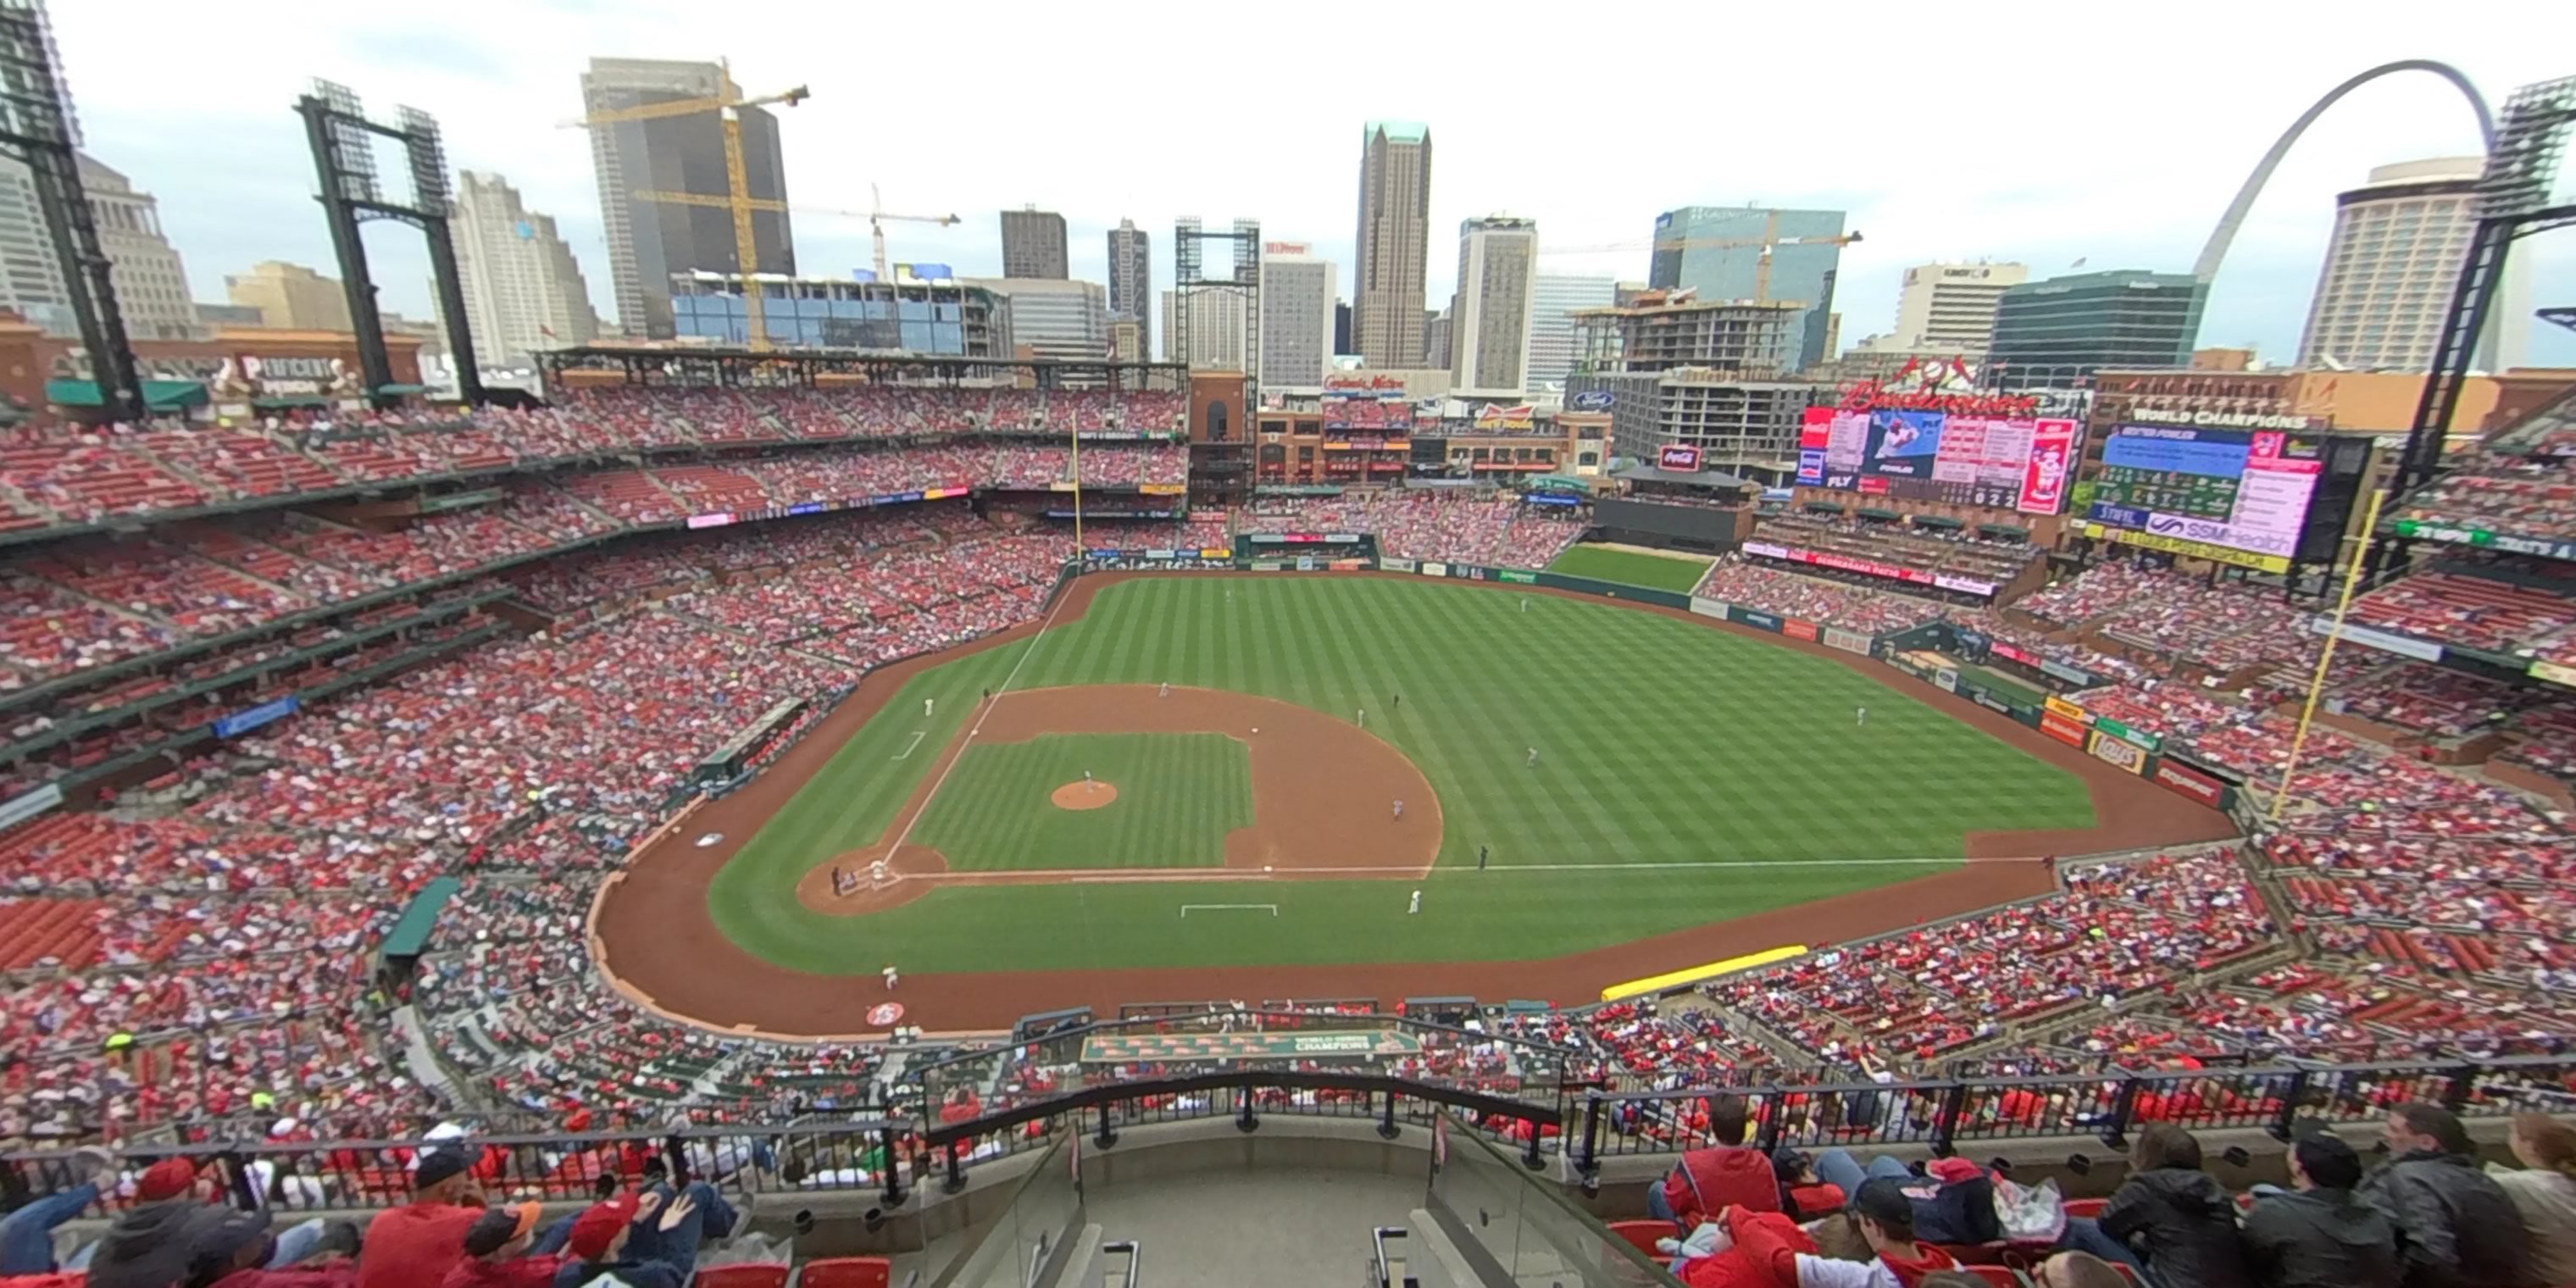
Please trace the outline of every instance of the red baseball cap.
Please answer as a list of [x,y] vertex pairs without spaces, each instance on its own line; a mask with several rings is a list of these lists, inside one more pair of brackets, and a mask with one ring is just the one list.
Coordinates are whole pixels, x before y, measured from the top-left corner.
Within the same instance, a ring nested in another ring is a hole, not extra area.
[[163,1201],[183,1196],[191,1190],[197,1178],[197,1166],[192,1160],[181,1157],[171,1157],[154,1164],[142,1173],[136,1183],[136,1198],[148,1202]]
[[584,1261],[597,1261],[605,1256],[618,1233],[632,1222],[639,1206],[635,1196],[628,1195],[590,1206],[575,1219],[567,1238],[566,1249],[571,1255]]

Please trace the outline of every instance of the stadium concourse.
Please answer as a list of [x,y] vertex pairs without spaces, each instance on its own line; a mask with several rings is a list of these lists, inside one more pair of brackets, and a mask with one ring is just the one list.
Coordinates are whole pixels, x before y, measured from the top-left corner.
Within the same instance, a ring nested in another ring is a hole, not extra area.
[[[1047,1090],[1049,1074],[1002,1058],[970,1100],[923,1105],[901,1048],[781,1045],[692,1028],[632,1007],[591,970],[583,923],[594,886],[685,801],[694,769],[762,712],[804,698],[817,714],[872,666],[1036,621],[1069,546],[1028,500],[1072,478],[1067,432],[1173,430],[1180,396],[868,387],[834,392],[682,388],[580,392],[545,410],[294,417],[263,424],[16,428],[0,447],[0,526],[20,538],[91,526],[15,551],[0,587],[0,696],[8,729],[6,800],[142,766],[94,808],[33,813],[0,836],[0,1133],[7,1142],[129,1139],[145,1129],[376,1139],[486,1112],[577,1127],[687,1115],[728,1122],[873,1102],[951,1119]],[[2315,729],[2277,825],[2252,842],[2064,865],[2053,894],[1847,944],[1706,984],[1688,999],[1496,1012],[1480,1025],[1577,1051],[1575,1071],[1633,1091],[1735,1079],[2182,1066],[2211,1060],[2555,1052],[2576,1030],[2576,932],[2566,895],[2576,851],[2548,793],[2576,768],[2576,713],[2562,697],[2347,647],[2329,679],[2356,732]],[[2278,591],[2112,559],[1996,610],[1737,554],[1713,565],[1699,594],[1874,635],[1943,620],[2104,679],[2073,696],[2246,778],[2261,811],[2290,751],[2284,702],[2315,662],[2316,637]],[[1583,519],[1487,496],[1395,494],[1259,499],[1238,513],[1115,523],[1119,548],[1202,549],[1240,532],[1364,531],[1392,557],[1537,569],[1582,535]],[[2364,620],[2555,655],[2576,616],[2548,585],[2465,562],[2395,580],[2363,600]],[[1881,562],[2007,579],[2033,566],[2027,547],[1770,515],[1755,534],[1870,549]],[[2566,466],[2510,458],[2455,476],[2421,502],[2449,522],[2569,523],[2547,499]],[[384,991],[377,954],[407,896],[451,876],[462,884],[440,913],[407,994]],[[1184,483],[1187,449],[1155,439],[1084,447],[1085,487]],[[461,474],[494,494],[385,522],[322,501]],[[988,494],[686,529],[682,521],[948,489]],[[1469,1044],[1426,1049],[1420,1073],[1468,1080],[1509,1075]],[[294,695],[298,709],[222,742],[198,736],[224,714]],[[2435,765],[2413,749],[2477,734],[2497,748],[2486,765]],[[2028,1126],[2073,1124],[2074,1107],[2026,1104]]]

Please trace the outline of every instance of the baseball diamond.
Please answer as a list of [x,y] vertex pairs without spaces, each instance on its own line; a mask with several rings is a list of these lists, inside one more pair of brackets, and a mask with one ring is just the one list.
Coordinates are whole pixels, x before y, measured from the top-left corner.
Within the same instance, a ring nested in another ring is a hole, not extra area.
[[[1823,942],[2046,889],[2043,854],[2096,852],[2229,836],[2225,819],[1968,703],[1934,705],[1880,664],[1666,610],[1549,592],[1372,575],[1096,574],[1073,581],[1043,623],[878,671],[779,763],[637,854],[594,913],[605,970],[632,994],[674,1015],[793,1036],[858,1032],[868,991],[829,987],[900,962],[912,1017],[938,1030],[996,1026],[1034,1009],[1170,992],[1280,991],[1544,995],[1789,942]],[[1673,676],[1641,697],[1568,698],[1606,672]],[[888,884],[838,897],[823,874],[884,859]],[[1119,793],[1106,808],[1068,812],[1052,802],[1089,774]],[[1264,915],[1183,917],[1182,906],[1263,906]]]

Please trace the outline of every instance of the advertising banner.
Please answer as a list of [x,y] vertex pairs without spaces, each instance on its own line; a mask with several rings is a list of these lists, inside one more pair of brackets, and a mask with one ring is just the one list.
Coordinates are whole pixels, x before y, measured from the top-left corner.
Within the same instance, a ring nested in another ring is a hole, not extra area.
[[1231,557],[1232,550],[1224,548],[1203,548],[1198,551],[1199,558],[1213,560],[1223,560]]
[[2270,573],[2286,573],[2290,563],[2288,558],[2237,550],[2207,543],[2096,523],[2081,524],[2081,530],[2085,536],[2168,553],[2249,568]]
[[1536,585],[1536,575],[1532,572],[1513,569],[1499,569],[1495,572],[1500,581],[1515,584]]
[[2026,513],[2054,514],[2063,509],[2067,484],[2072,477],[2075,423],[2070,420],[2041,420],[2033,426],[2017,508]]
[[2106,731],[2115,737],[2137,744],[2149,752],[2159,750],[2161,743],[2160,735],[2135,729],[2109,717],[2096,714],[2091,717],[2096,730]]
[[1423,575],[1431,577],[1445,577],[1449,575],[1448,567],[1445,563],[1437,561],[1424,561],[1419,564],[1418,571]]
[[2043,674],[2072,684],[2089,687],[2096,679],[2090,672],[2050,660],[2038,660],[2037,667]]
[[0,804],[0,828],[6,828],[41,814],[62,804],[65,796],[58,784],[48,783]]
[[2211,808],[2220,808],[2224,786],[2216,780],[2180,764],[2168,757],[2158,761],[2150,777],[2158,784]]
[[2093,719],[2083,708],[2060,697],[2050,696],[2043,701],[2046,710],[2079,727],[2089,727]]
[[1137,490],[1143,494],[1154,495],[1177,495],[1186,493],[1187,487],[1186,483],[1145,483],[1139,485]]
[[1822,633],[1822,642],[1829,647],[1852,653],[1866,656],[1872,652],[1873,638],[1869,636],[1840,628],[1828,627]]
[[690,516],[686,521],[686,527],[691,530],[732,525],[736,521],[734,514],[727,512],[720,512]]
[[1728,616],[1729,605],[1725,601],[1695,596],[1690,598],[1690,611],[1695,614],[1724,621]]
[[298,697],[290,695],[219,718],[212,723],[212,731],[216,736],[229,738],[273,722],[296,711],[300,705]]
[[1378,564],[1382,569],[1401,572],[1412,572],[1416,570],[1417,565],[1414,560],[1388,557],[1381,557]]
[[1812,642],[1818,639],[1819,629],[1818,624],[1798,619],[1791,618],[1783,620],[1780,626],[1781,633],[1791,638]]
[[2323,439],[2276,430],[2122,424],[2106,439],[2091,519],[2171,539],[2204,543],[2284,559],[2294,553],[2323,465]]
[[2085,747],[2089,731],[2080,724],[2069,720],[2050,709],[2042,713],[2039,729],[2046,735],[2070,746],[2080,749]]
[[2097,729],[2094,733],[2089,751],[2095,758],[2133,774],[2142,774],[2148,753],[2134,744]]
[[2444,646],[2428,641],[2418,640],[2346,622],[2339,630],[2330,618],[2320,615],[2309,618],[2309,632],[2322,636],[2332,635],[2344,641],[2387,652],[2420,660],[2438,662],[2444,655]]
[[1506,408],[1496,404],[1487,404],[1479,410],[1474,420],[1474,427],[1481,431],[1527,431],[1535,428],[1535,406],[1526,403]]
[[2456,525],[2402,519],[2395,521],[2394,530],[2399,537],[2464,545],[2576,562],[2576,543],[2518,536],[2471,525]]
[[2527,673],[2534,678],[2566,686],[2576,687],[2576,667],[2534,660]]
[[1664,445],[1659,451],[1657,464],[1660,469],[1673,472],[1692,473],[1700,469],[1701,455],[1699,447],[1688,445]]
[[2009,716],[2013,714],[2011,707],[2005,702],[1997,698],[1983,688],[1972,688],[1971,696],[1973,701],[1979,705],[1995,712]]
[[1955,669],[1945,668],[1937,672],[1934,678],[1935,686],[1946,692],[1956,693],[1959,679],[1958,673]]
[[1733,607],[1734,619],[1741,624],[1776,633],[1782,630],[1782,620],[1775,615],[1737,607]]
[[1608,390],[1587,390],[1574,393],[1567,399],[1567,408],[1577,412],[1595,412],[1611,410],[1614,403],[1614,393]]

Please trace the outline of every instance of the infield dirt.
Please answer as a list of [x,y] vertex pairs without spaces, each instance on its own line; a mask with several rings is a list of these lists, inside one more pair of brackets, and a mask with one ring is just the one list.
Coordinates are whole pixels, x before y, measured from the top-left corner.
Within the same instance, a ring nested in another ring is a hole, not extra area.
[[[2041,856],[2103,853],[2224,839],[2237,835],[2225,817],[1965,700],[1951,700],[1873,660],[1675,610],[1622,601],[1629,610],[1654,612],[1824,658],[2073,774],[2088,787],[2097,823],[2089,829],[1969,833],[1964,866],[1934,875],[1557,958],[1512,961],[906,974],[898,993],[910,1023],[935,1032],[1000,1030],[1027,1013],[1084,1004],[1112,1016],[1121,1002],[1185,999],[1395,998],[1436,994],[1590,1002],[1602,986],[1792,943],[1825,946],[2043,893],[2055,882]],[[798,1040],[872,1036],[865,1012],[888,996],[877,976],[826,976],[786,969],[754,957],[715,927],[706,897],[715,872],[915,674],[976,650],[1017,646],[1041,629],[1034,622],[943,653],[873,671],[818,727],[739,792],[699,807],[642,847],[593,904],[592,949],[612,984],[661,1014],[708,1027]],[[1288,797],[1261,798],[1264,739],[1291,726],[1229,711],[1152,710],[1192,694],[1277,708],[1339,731],[1332,755],[1374,744],[1394,763],[1373,769],[1363,799],[1406,799],[1408,832],[1419,810],[1427,849],[1387,853],[1390,876],[1420,872],[1439,848],[1436,798],[1408,759],[1374,738],[1317,711],[1244,695],[1190,689],[1159,700],[1150,685],[1006,693],[988,714],[980,740],[1010,740],[1060,732],[1228,731],[1205,720],[1236,719],[1253,754],[1256,808],[1256,835],[1296,807]],[[821,860],[796,891],[809,907],[860,913],[965,874],[949,874],[935,852],[907,844],[889,860],[900,879],[847,905],[830,897],[829,867],[866,869],[877,849]],[[1104,574],[1081,577],[1066,589],[1052,622],[1077,620],[1102,588],[1137,576],[1280,576],[1292,574]],[[1314,781],[1281,765],[1272,790],[1349,792],[1354,780],[1324,764]],[[1146,696],[1087,711],[1083,704],[1051,711],[1043,695],[1116,693],[1134,686]],[[1232,837],[1225,868],[1136,871],[1138,879],[1189,880],[1192,871],[1241,878]],[[1340,809],[1306,812],[1374,823],[1372,842],[1391,833],[1384,811],[1350,808],[1345,795]],[[924,775],[902,818],[911,819],[928,800],[943,765]],[[1601,603],[1574,592],[1494,584],[1493,589]],[[1183,727],[1063,723],[1067,720],[1203,721]],[[970,874],[977,879],[1064,880],[1060,872]],[[689,839],[712,830],[726,841],[700,848]],[[1393,573],[1329,574],[1418,580]]]

